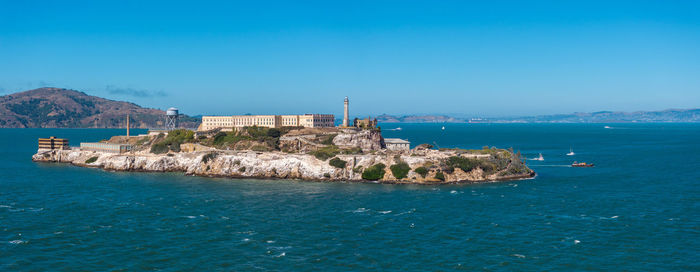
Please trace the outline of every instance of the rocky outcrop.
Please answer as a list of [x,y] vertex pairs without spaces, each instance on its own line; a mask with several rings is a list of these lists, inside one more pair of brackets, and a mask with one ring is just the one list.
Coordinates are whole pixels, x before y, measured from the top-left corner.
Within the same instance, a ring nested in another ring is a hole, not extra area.
[[375,151],[380,150],[385,147],[384,140],[380,132],[376,130],[368,130],[348,128],[346,129],[341,129],[341,133],[336,136],[333,140],[333,144],[337,146],[342,147],[348,148],[357,147],[361,148],[364,152],[371,151]]
[[[384,177],[374,182],[385,183],[441,183],[470,182],[525,178],[535,174],[531,170],[528,174],[506,175],[499,173],[485,176],[482,170],[477,168],[467,173],[459,169],[444,173],[444,180],[437,179],[436,174],[444,170],[439,166],[453,153],[434,150],[426,151],[423,156],[409,155],[400,155],[376,151],[375,154],[347,155],[337,155],[338,158],[346,162],[345,167],[339,168],[330,165],[328,161],[323,161],[307,154],[289,154],[281,152],[225,151],[201,151],[172,153],[157,155],[148,153],[126,154],[116,154],[74,150],[41,150],[31,158],[39,162],[61,162],[88,167],[96,167],[116,171],[182,172],[189,175],[231,177],[300,179],[309,180],[348,181],[363,181],[362,170],[379,163],[386,165]],[[399,179],[393,176],[390,166],[401,162],[407,163],[411,169],[405,178]],[[414,170],[419,167],[427,169],[428,173],[424,176]]]
[[280,137],[279,147],[286,152],[293,153],[307,153],[321,148],[326,145],[316,142],[320,135],[311,134],[306,135],[285,135]]
[[380,131],[372,130],[367,130],[355,128],[324,128],[320,129],[305,129],[294,131],[280,137],[279,148],[287,153],[307,153],[332,144],[342,149],[360,148],[363,152],[376,151],[380,150],[385,147],[384,141]]

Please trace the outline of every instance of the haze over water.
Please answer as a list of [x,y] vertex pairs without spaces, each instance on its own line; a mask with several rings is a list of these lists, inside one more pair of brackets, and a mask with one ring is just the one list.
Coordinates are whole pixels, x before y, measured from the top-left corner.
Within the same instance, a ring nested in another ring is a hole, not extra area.
[[[312,271],[381,269],[390,271],[449,270],[644,270],[681,271],[698,270],[700,239],[699,201],[700,161],[700,124],[612,124],[609,130],[602,124],[448,124],[441,130],[442,124],[381,124],[384,136],[408,139],[413,145],[425,142],[444,147],[480,148],[485,145],[520,150],[528,159],[542,153],[545,161],[527,161],[538,174],[535,179],[497,183],[430,186],[327,183],[280,180],[242,180],[183,176],[179,173],[116,173],[67,165],[30,162],[38,137],[53,136],[69,138],[73,145],[121,134],[124,130],[73,129],[0,129],[0,155],[5,159],[0,170],[0,270],[181,270],[293,270]],[[574,160],[596,163],[596,168],[566,168]],[[571,146],[576,156],[565,156]],[[389,130],[401,126],[401,131]]]

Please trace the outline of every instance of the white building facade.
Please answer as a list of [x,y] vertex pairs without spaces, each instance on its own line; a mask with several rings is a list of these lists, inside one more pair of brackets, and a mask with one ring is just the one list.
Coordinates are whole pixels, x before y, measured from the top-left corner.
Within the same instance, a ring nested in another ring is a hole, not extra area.
[[203,116],[201,125],[198,130],[203,131],[220,128],[224,129],[246,127],[253,126],[273,128],[297,126],[312,128],[334,127],[335,121],[333,114],[304,114],[302,115],[248,115],[226,116]]

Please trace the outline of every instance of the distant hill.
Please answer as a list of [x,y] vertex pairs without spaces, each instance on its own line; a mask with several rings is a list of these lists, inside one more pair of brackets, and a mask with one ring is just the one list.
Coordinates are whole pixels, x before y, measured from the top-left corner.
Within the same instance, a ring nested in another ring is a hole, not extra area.
[[467,121],[464,119],[458,118],[442,115],[408,115],[399,117],[390,115],[382,114],[384,115],[377,116],[377,121],[385,123],[463,123]]
[[[88,95],[80,91],[58,88],[41,88],[32,90],[0,96],[0,127],[7,128],[115,128],[124,127],[126,113],[130,114],[132,128],[158,128],[164,126],[164,111],[156,109],[144,108],[130,102],[116,101]],[[200,120],[185,116],[181,116],[181,127],[196,127]]]
[[636,122],[700,122],[700,109],[667,109],[669,110],[657,111],[616,112],[608,111],[604,111],[588,113],[582,113],[562,114],[512,118],[497,119],[489,120],[495,122],[514,122],[537,123],[613,123]]
[[700,122],[700,109],[668,109],[670,110],[655,111],[619,112],[605,111],[586,113],[579,113],[548,115],[522,117],[502,118],[460,118],[441,115],[428,115],[418,116],[412,115],[399,117],[385,114],[377,117],[379,122],[388,123],[463,123],[467,122],[476,123],[613,123],[636,122]]

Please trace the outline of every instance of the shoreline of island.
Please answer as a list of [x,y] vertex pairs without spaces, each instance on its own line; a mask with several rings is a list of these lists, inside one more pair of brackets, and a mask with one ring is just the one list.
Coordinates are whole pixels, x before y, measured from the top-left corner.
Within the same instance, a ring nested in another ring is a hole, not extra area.
[[[275,138],[265,137],[258,139],[247,135],[245,130],[230,132],[215,132],[195,138],[191,131],[181,130],[164,135],[116,136],[99,144],[117,146],[132,142],[132,148],[123,153],[113,153],[88,150],[89,144],[82,148],[62,149],[39,149],[31,160],[38,162],[51,162],[70,163],[76,166],[98,168],[110,171],[141,172],[181,172],[185,175],[208,177],[218,177],[238,179],[283,179],[330,182],[351,182],[393,184],[440,184],[473,183],[527,179],[535,176],[535,172],[527,167],[520,156],[512,151],[493,147],[476,150],[454,149],[436,149],[426,144],[419,145],[412,149],[389,150],[379,130],[326,128],[322,130],[316,129],[305,129],[291,130]],[[261,150],[264,142],[274,142],[267,150]],[[226,142],[227,137],[236,141]]]

